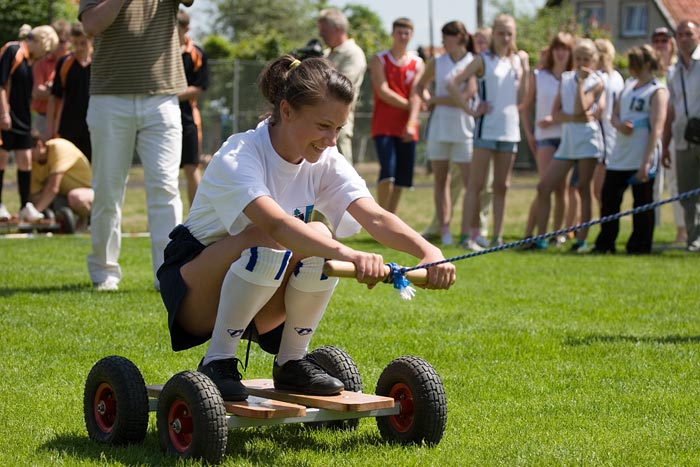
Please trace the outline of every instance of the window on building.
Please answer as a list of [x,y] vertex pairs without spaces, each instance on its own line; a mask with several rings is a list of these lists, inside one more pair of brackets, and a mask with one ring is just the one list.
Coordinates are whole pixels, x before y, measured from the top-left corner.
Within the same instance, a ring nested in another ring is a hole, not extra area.
[[597,28],[602,26],[605,20],[603,2],[581,2],[577,4],[576,10],[578,22],[584,30],[588,31],[588,30]]
[[621,4],[620,27],[620,35],[623,37],[645,37],[647,34],[647,20],[648,14],[646,2],[625,2]]

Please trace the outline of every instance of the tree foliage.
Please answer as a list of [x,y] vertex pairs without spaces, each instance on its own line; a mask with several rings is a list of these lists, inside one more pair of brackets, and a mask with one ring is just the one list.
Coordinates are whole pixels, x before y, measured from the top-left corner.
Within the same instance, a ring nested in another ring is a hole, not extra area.
[[[274,0],[216,0],[211,12],[214,19],[210,33],[203,45],[210,57],[221,58],[234,58],[254,60],[268,60],[302,47],[311,39],[318,36],[316,21],[321,10],[330,6],[327,0],[290,0],[282,2]],[[390,44],[390,35],[384,29],[380,17],[366,6],[350,4],[341,9],[346,15],[350,23],[350,34],[369,57]]]
[[28,1],[6,0],[0,0],[0,42],[3,44],[8,41],[17,39],[19,28],[24,24],[28,24],[34,27],[44,24],[48,24],[57,19],[61,18],[72,22],[77,20],[77,8],[74,2],[67,0],[38,0]]
[[348,18],[350,25],[350,35],[362,49],[369,58],[377,52],[389,47],[391,43],[391,36],[385,29],[382,24],[381,18],[374,12],[364,5],[348,4],[342,10]]

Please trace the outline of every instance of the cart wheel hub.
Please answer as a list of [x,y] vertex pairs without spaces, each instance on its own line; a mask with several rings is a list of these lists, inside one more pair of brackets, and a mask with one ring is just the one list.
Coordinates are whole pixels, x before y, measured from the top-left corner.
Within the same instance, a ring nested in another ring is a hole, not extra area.
[[175,433],[180,434],[180,433],[182,429],[182,425],[179,419],[176,419],[172,422],[171,427],[171,428]]
[[104,401],[102,400],[99,402],[96,409],[98,414],[103,415],[105,415],[106,411],[106,405]]

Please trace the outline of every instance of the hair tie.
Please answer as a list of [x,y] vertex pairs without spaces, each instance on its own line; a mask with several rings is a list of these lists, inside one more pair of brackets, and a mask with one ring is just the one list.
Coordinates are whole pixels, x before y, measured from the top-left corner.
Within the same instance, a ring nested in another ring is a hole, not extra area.
[[297,59],[293,60],[289,66],[289,70],[291,70],[297,67],[301,64],[301,61]]

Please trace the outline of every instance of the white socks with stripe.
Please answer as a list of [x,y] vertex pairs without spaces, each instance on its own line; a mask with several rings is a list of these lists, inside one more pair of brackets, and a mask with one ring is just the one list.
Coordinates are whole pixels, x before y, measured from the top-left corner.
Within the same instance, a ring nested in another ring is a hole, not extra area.
[[209,345],[202,364],[207,364],[212,361],[234,357],[241,338],[246,328],[258,312],[272,297],[280,285],[291,256],[291,252],[287,250],[278,250],[262,247],[253,247],[243,251],[240,258],[234,262],[226,273],[222,286],[216,320]]
[[324,276],[322,270],[325,259],[318,257],[308,257],[299,262],[295,270],[290,277],[285,293],[286,319],[277,361],[280,366],[290,360],[297,360],[303,358],[306,354],[311,337],[323,315],[329,301],[338,282],[338,278]]

